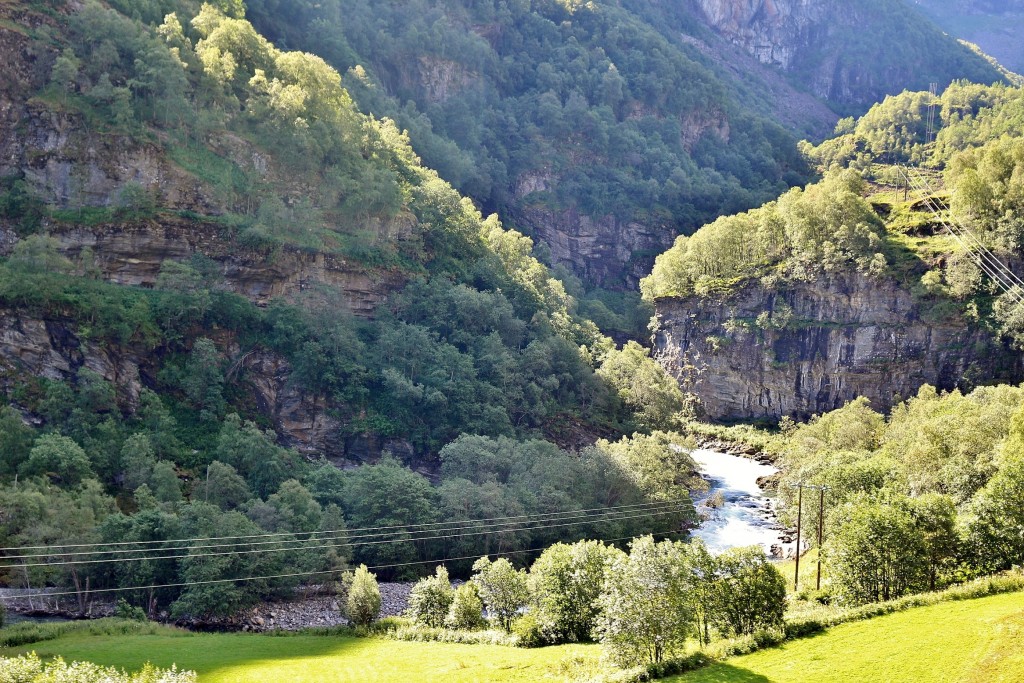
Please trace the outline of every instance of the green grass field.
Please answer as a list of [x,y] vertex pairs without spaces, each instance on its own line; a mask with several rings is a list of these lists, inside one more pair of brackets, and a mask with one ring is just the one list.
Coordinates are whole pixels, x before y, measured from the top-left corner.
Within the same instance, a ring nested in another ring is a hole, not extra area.
[[480,681],[522,682],[561,678],[560,663],[571,658],[595,660],[601,655],[598,646],[561,646],[533,650],[499,646],[409,642],[342,636],[300,636],[280,637],[245,634],[199,634],[177,633],[169,631],[162,635],[100,636],[73,635],[8,651],[0,650],[0,655],[13,655],[35,650],[40,656],[61,656],[66,660],[85,660],[135,671],[148,661],[160,667],[177,667],[197,670],[201,683],[313,683],[330,682],[377,683],[407,681],[466,683]]
[[1024,680],[1024,593],[1017,592],[972,600],[948,602],[834,627],[825,633],[740,657],[698,671],[668,679],[677,683],[818,683],[825,681],[953,683],[1018,683]]
[[[136,670],[148,661],[165,668],[173,664],[198,671],[201,683],[268,682],[308,683],[350,681],[354,683],[516,681],[565,680],[567,670],[595,672],[601,649],[594,645],[561,646],[528,650],[501,646],[408,642],[345,636],[272,636],[248,634],[197,634],[162,628],[154,635],[89,635],[77,633],[15,649],[0,649],[0,655],[13,655],[34,650],[41,656],[61,656],[68,660],[84,660]],[[1017,592],[970,600],[947,602],[833,627],[825,633],[740,657],[670,680],[679,683],[818,683],[822,681],[1011,683],[1024,681],[1024,593]]]

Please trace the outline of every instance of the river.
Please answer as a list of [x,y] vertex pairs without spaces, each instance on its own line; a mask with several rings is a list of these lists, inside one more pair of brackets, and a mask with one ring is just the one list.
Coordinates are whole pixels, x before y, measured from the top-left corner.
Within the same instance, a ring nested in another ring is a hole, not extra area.
[[[712,553],[719,553],[730,548],[739,546],[760,545],[769,553],[772,546],[782,546],[780,535],[781,530],[772,512],[772,501],[757,484],[757,479],[777,472],[776,468],[748,458],[704,449],[696,449],[691,454],[705,479],[710,482],[710,490],[705,494],[696,495],[694,500],[698,510],[706,518],[691,535],[702,539]],[[722,492],[723,503],[720,507],[712,509],[700,504],[717,492]]]

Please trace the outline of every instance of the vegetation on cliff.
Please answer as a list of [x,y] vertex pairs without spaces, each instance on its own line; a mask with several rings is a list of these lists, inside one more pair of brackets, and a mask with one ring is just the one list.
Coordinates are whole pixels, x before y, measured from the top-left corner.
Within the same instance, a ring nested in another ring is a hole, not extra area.
[[[181,4],[151,27],[94,1],[75,10],[40,2],[0,26],[18,46],[40,56],[17,74],[14,106],[26,128],[60,124],[73,141],[56,161],[74,170],[65,195],[29,167],[28,158],[58,157],[31,136],[17,137],[22,162],[0,186],[0,221],[14,244],[0,268],[0,300],[15,330],[41,324],[49,351],[71,359],[34,377],[13,351],[4,360],[0,487],[3,547],[138,542],[167,551],[135,561],[114,563],[45,553],[16,572],[8,561],[0,570],[7,584],[71,586],[84,605],[88,590],[150,586],[124,595],[152,615],[168,607],[175,616],[225,615],[266,597],[288,594],[303,577],[331,578],[353,557],[390,575],[418,573],[425,558],[528,550],[560,540],[674,532],[692,517],[685,491],[693,464],[673,455],[669,474],[659,460],[684,440],[675,434],[614,441],[579,450],[589,439],[673,427],[683,396],[639,347],[620,350],[576,311],[576,302],[532,252],[532,241],[487,217],[418,159],[394,123],[358,113],[338,73],[317,56],[277,49],[240,16],[241,6]],[[347,312],[344,285],[311,282],[262,306],[233,292],[223,250],[250,254],[268,267],[291,253],[338,261],[380,283],[381,303],[371,320]],[[103,255],[60,240],[76,229],[145,232],[182,223],[209,237],[186,260],[165,260],[150,289],[104,282]],[[111,138],[129,152],[142,149],[187,178],[196,190],[149,180],[125,182],[102,197],[87,190],[91,148]],[[285,446],[254,387],[275,381],[332,426],[332,445],[310,456]],[[345,528],[439,528],[373,543],[349,543]],[[178,548],[172,539],[254,538],[273,533],[263,544],[232,543],[226,552],[199,553],[193,540]],[[498,517],[523,521],[476,533],[450,534],[461,522]],[[382,449],[395,455],[345,472],[323,459],[377,460]],[[280,377],[246,365],[253,357],[269,357]],[[135,374],[93,365],[100,351],[118,367],[128,362]],[[216,240],[227,247],[206,254],[201,246]],[[571,523],[552,524],[550,515],[571,515]],[[231,577],[270,577],[236,584]],[[600,514],[625,507],[637,514]],[[629,381],[638,371],[650,382]]]

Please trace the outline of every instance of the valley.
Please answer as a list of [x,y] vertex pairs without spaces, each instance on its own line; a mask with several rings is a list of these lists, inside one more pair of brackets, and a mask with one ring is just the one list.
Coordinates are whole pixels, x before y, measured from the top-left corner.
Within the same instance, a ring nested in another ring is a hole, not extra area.
[[[1024,527],[1024,95],[1017,77],[942,22],[966,13],[1016,26],[1014,8],[1005,4],[797,1],[413,0],[404,4],[349,0],[0,0],[0,324],[0,589],[0,658],[0,678],[73,681],[359,680],[784,680],[835,673],[837,652],[849,651],[841,676],[1012,680],[1018,676]],[[5,624],[5,614],[36,610],[68,617],[111,618]],[[821,586],[793,567],[795,554],[824,568]],[[940,645],[953,639],[967,648],[955,661]]]

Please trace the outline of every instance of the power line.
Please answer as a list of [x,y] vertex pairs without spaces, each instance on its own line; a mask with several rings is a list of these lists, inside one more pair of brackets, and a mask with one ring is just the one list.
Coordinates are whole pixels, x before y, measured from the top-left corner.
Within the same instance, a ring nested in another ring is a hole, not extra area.
[[938,210],[931,195],[934,194],[929,183],[917,172],[913,180],[908,173],[909,168],[905,170],[901,167],[901,173],[909,185],[913,185],[913,189],[923,194],[926,205],[947,231],[967,252],[971,256],[982,271],[1007,295],[1018,305],[1024,302],[1024,282],[1007,266],[997,257],[988,248],[972,231],[954,219],[952,224],[943,217]]
[[[0,547],[0,552],[65,548],[110,547],[115,546],[177,543],[188,543],[198,541],[210,541],[234,539],[250,539],[289,536],[295,536],[294,532],[261,533],[263,534],[182,538],[175,539],[127,541],[50,545],[7,547]],[[445,526],[452,522],[425,523],[356,528],[332,531],[298,532],[313,535],[346,532],[346,533],[371,531],[404,530],[417,528]],[[571,512],[583,513],[639,507],[662,504],[662,502],[645,502],[626,505],[591,508],[574,511],[565,511],[561,513],[545,513],[549,515],[564,514]],[[538,512],[532,515],[528,514],[468,520],[459,520],[470,522],[485,522],[520,519],[538,516]]]
[[[1024,287],[1024,281],[1020,278],[996,256],[991,251],[968,227],[958,221],[955,216],[950,216],[951,220],[961,232],[966,234],[990,260],[994,263],[997,270],[1005,275],[1012,286],[1020,287]],[[929,194],[934,194],[931,185],[926,177],[921,175],[918,171],[919,181],[924,185]]]
[[[89,589],[88,594],[161,589],[236,582],[285,578],[308,577],[327,574],[337,574],[341,569],[324,570],[224,579],[220,579],[126,587]],[[498,557],[544,551],[545,547],[510,551],[416,561],[370,566],[366,569],[373,570],[386,569],[427,564],[457,561],[493,556]],[[50,592],[11,596],[0,595],[0,599],[17,600],[52,597],[77,596],[82,593],[78,591],[64,591],[60,592]],[[635,535],[610,539],[590,539],[605,543],[611,543],[636,538]]]
[[[432,523],[439,529],[428,529],[408,531],[406,527],[386,527],[399,529],[391,532],[352,535],[348,529],[321,531],[267,534],[266,536],[308,536],[308,538],[287,538],[271,541],[241,541],[232,543],[205,545],[169,546],[165,545],[161,547],[74,552],[36,553],[16,556],[10,559],[29,559],[58,556],[64,557],[87,556],[220,548],[243,546],[247,547],[311,541],[350,540],[387,535],[432,533],[462,528],[468,529],[483,525],[491,526],[492,520],[513,519],[513,517]],[[521,522],[500,522],[494,526],[511,525],[544,521],[550,517],[552,522],[561,519],[616,512],[629,512],[677,504],[670,501],[653,501],[649,502],[595,509],[524,515],[516,517]],[[250,536],[222,537],[227,538],[263,538],[263,535]],[[147,543],[175,543],[179,541],[168,540],[164,541],[147,541]],[[416,537],[408,536],[403,540],[420,540]],[[462,527],[451,527],[452,524],[466,524]],[[81,546],[49,546],[57,548]],[[101,547],[107,544],[94,544]]]
[[[513,529],[493,528],[465,533],[459,533],[418,538],[399,538],[351,543],[340,543],[338,547],[352,547],[382,545],[416,541],[428,541],[521,531],[534,531],[599,522],[615,522],[639,518],[663,516],[676,513],[683,508],[679,505],[673,505],[672,509],[649,510],[633,515],[625,515],[618,513],[565,523],[553,524],[541,524]],[[148,561],[201,558],[207,557],[310,550],[311,546],[297,546],[282,548],[268,548],[207,553],[195,553],[161,556],[145,556],[139,557],[30,563],[0,565],[0,569],[16,569],[40,567],[52,567]],[[309,539],[298,542],[307,543],[311,540],[319,541],[323,539]]]

